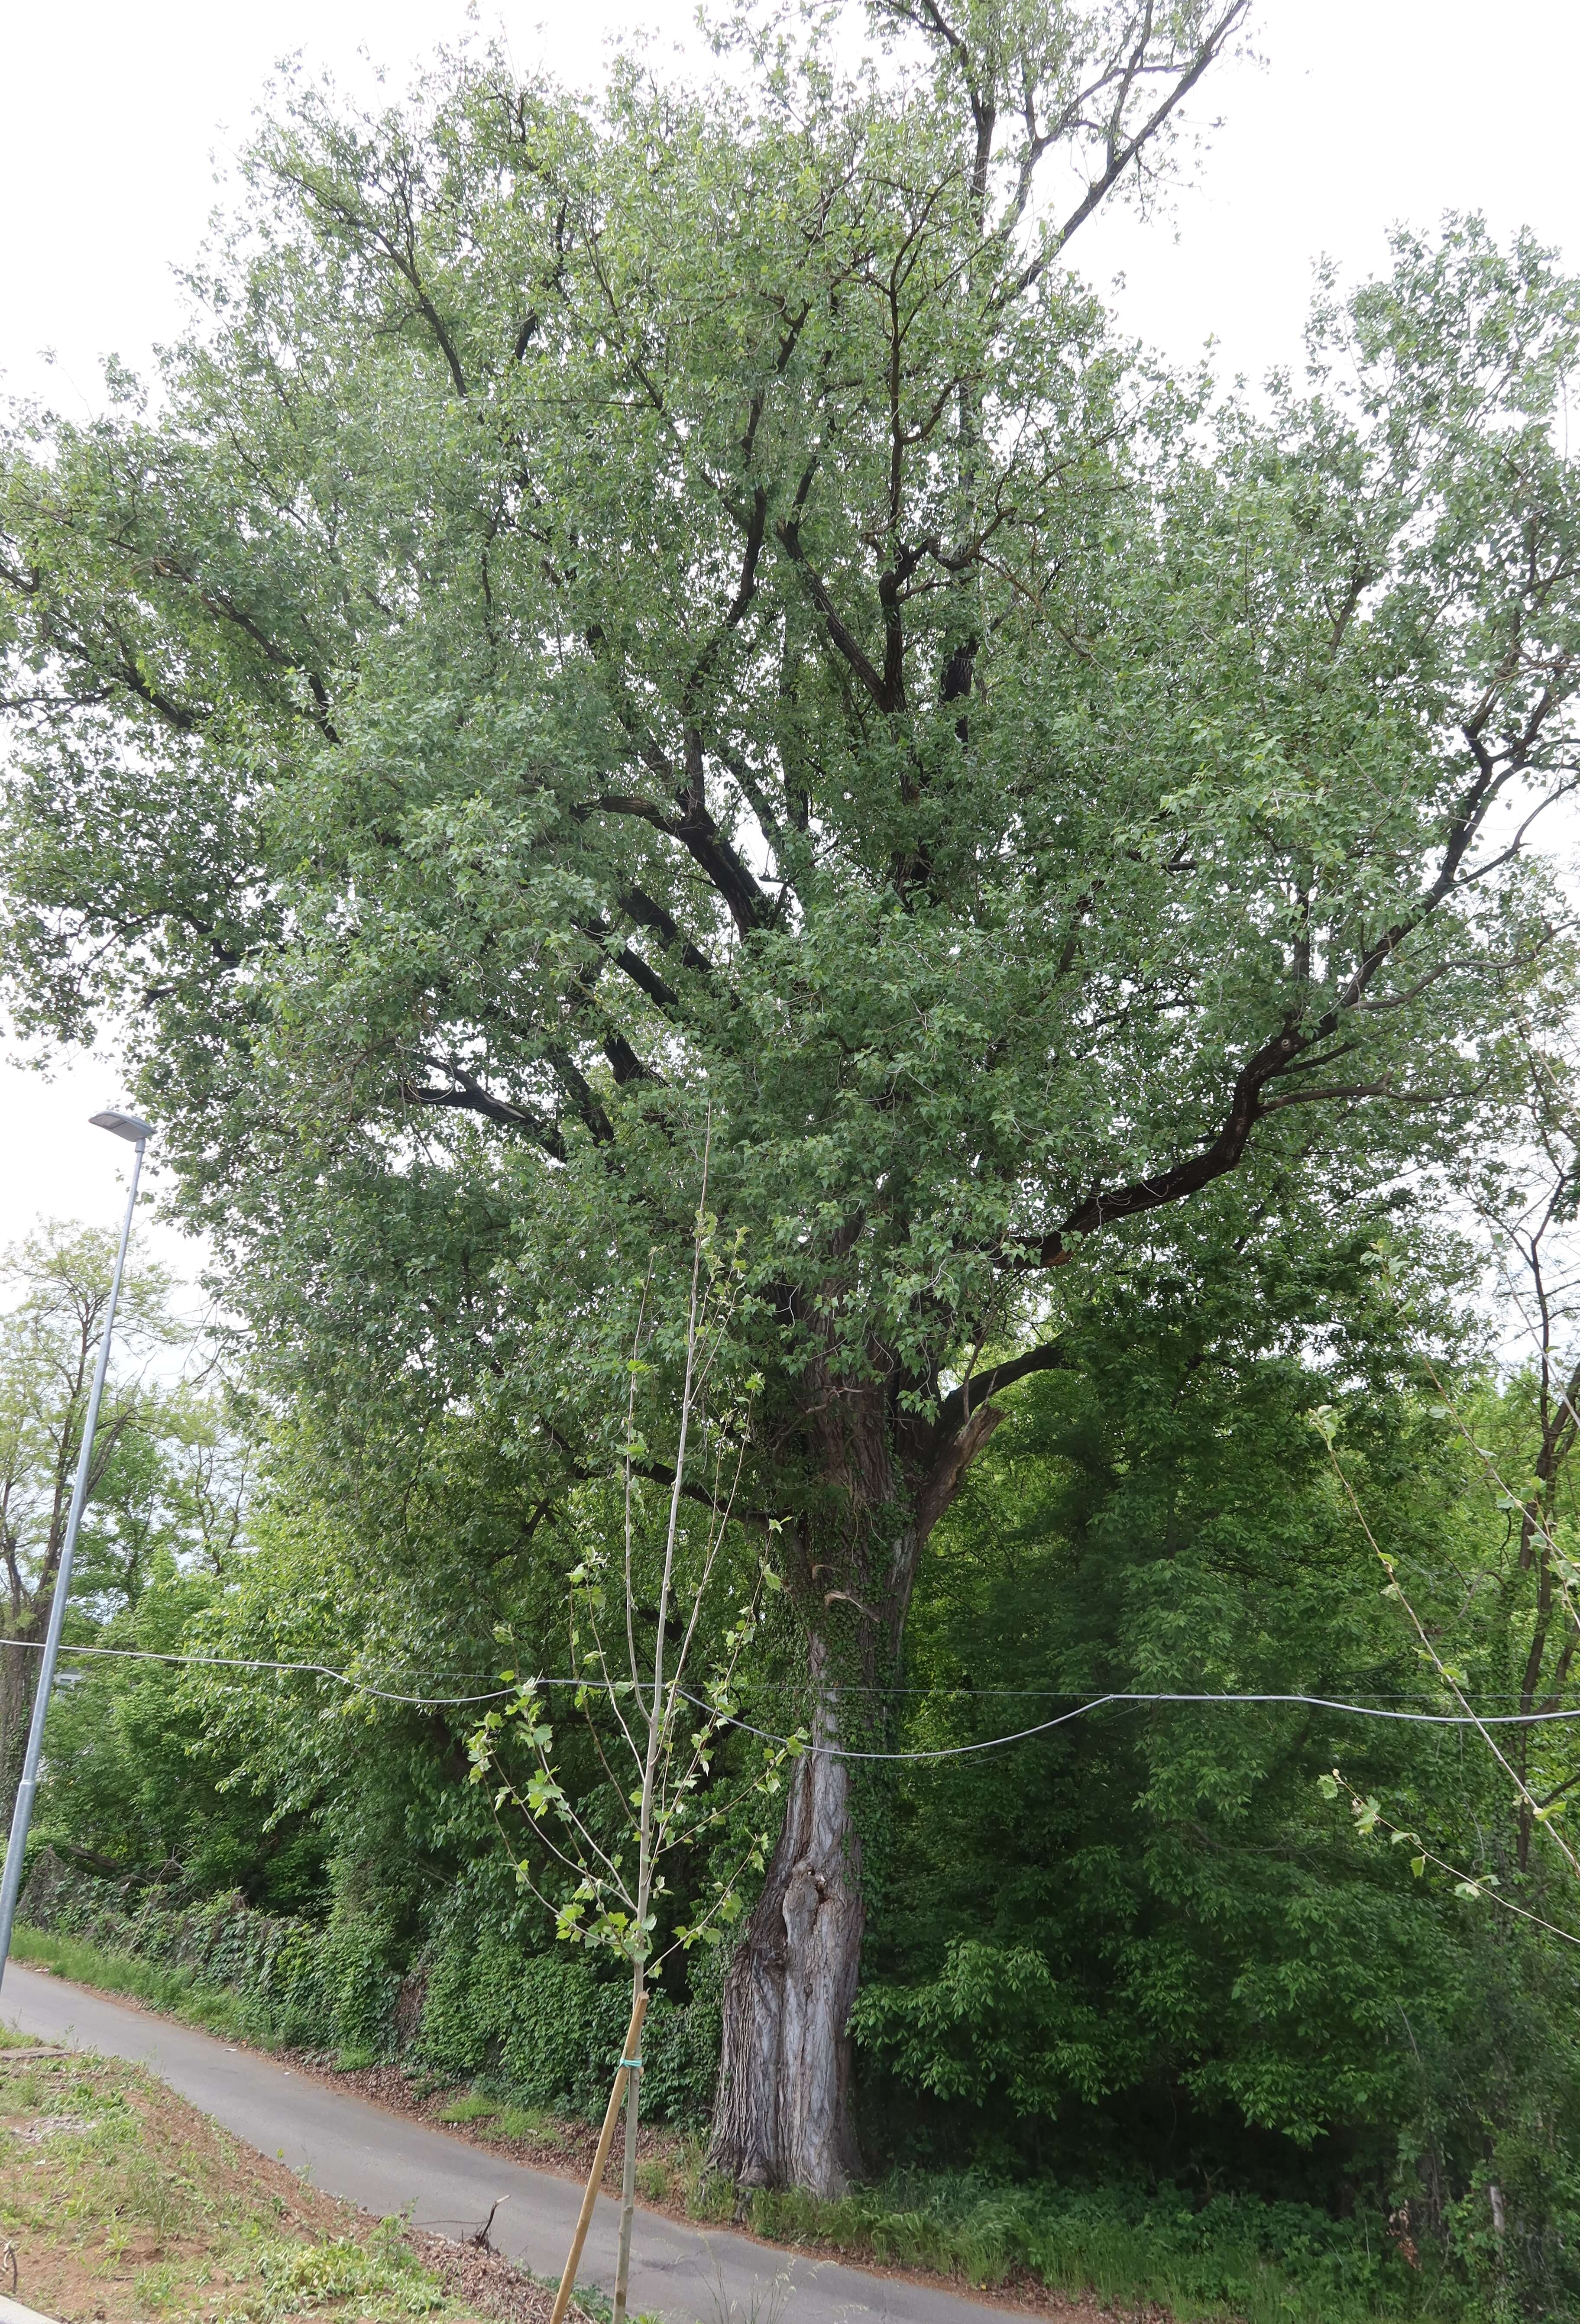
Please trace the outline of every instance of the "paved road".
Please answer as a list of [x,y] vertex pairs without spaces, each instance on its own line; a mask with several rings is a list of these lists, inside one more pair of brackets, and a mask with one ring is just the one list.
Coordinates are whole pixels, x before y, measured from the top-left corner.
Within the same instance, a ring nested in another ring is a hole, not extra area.
[[[559,2276],[580,2200],[575,2183],[494,2156],[457,2137],[326,2087],[254,2052],[236,2049],[186,2026],[141,2012],[13,1963],[5,1969],[0,2016],[23,2033],[144,2063],[185,2098],[250,2144],[307,2174],[315,2185],[383,2216],[411,2205],[414,2224],[457,2236],[479,2226],[495,2197],[505,2196],[492,2233],[495,2246],[543,2277]],[[1003,2311],[931,2286],[888,2279],[830,2262],[773,2251],[726,2230],[701,2229],[639,2208],[633,2252],[631,2305],[679,2324],[1004,2324]],[[588,2237],[582,2278],[606,2287],[614,2281],[617,2205],[600,2197]]]

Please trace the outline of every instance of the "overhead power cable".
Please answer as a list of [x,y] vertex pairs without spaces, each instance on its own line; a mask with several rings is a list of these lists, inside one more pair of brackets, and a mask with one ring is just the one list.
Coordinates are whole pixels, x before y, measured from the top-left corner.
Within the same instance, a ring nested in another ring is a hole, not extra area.
[[[186,1655],[149,1649],[85,1645],[61,1646],[62,1655],[137,1660],[188,1667],[229,1669],[315,1675],[338,1683],[362,1693],[401,1705],[432,1709],[463,1706],[504,1699],[518,1692],[514,1684],[467,1695],[436,1696],[406,1693],[381,1688],[352,1674],[314,1662],[291,1662],[235,1656]],[[36,1651],[38,1641],[4,1639],[0,1644]],[[543,1684],[580,1685],[585,1683],[574,1680],[546,1680]]]
[[[1298,1692],[1193,1692],[1179,1691],[1112,1691],[1081,1701],[1054,1717],[1012,1732],[966,1744],[909,1751],[873,1751],[813,1742],[777,1733],[716,1709],[703,1698],[683,1692],[683,1699],[707,1716],[781,1748],[848,1760],[898,1762],[929,1762],[981,1754],[1038,1737],[1109,1706],[1289,1707],[1327,1711],[1337,1715],[1400,1723],[1452,1728],[1491,1725],[1538,1726],[1580,1721],[1580,1706],[1541,1711],[1484,1714],[1479,1719],[1462,1713],[1412,1711]],[[520,1691],[515,1683],[480,1692],[452,1696],[415,1694],[378,1687],[349,1673],[313,1662],[291,1662],[247,1657],[187,1655],[132,1647],[63,1646],[60,1652],[76,1655],[137,1660],[186,1667],[256,1671],[322,1677],[364,1695],[403,1706],[430,1709],[465,1707],[505,1699]],[[600,1691],[616,1683],[589,1678],[541,1677],[530,1682],[535,1687]],[[11,1639],[0,1643],[28,1649],[37,1642]]]
[[[1039,1736],[1109,1705],[1270,1705],[1322,1709],[1343,1715],[1423,1725],[1465,1728],[1511,1724],[1527,1726],[1580,1720],[1580,1707],[1541,1712],[1497,1714],[1478,1719],[1463,1714],[1409,1711],[1297,1693],[1212,1693],[1114,1692],[1095,1697],[1047,1720],[1006,1735],[966,1744],[918,1751],[883,1752],[796,1741],[725,1714],[712,1713],[722,1721],[771,1743],[840,1759],[899,1762],[932,1761],[983,1753]],[[685,1698],[705,1711],[711,1708],[689,1694]]]

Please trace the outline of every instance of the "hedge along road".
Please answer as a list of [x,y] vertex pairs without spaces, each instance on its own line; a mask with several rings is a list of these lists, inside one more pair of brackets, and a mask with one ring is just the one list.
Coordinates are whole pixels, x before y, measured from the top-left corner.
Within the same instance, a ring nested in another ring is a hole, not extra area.
[[[325,2086],[270,2059],[11,1962],[5,1969],[0,2015],[17,2031],[143,2064],[226,2129],[306,2175],[314,2185],[381,2216],[409,2209],[413,2223],[457,2238],[475,2231],[503,2196],[490,2236],[494,2246],[542,2277],[559,2278],[581,2199],[577,2182],[508,2162],[455,2137]],[[640,2209],[632,2261],[631,2307],[678,2324],[771,2324],[781,2312],[788,2324],[1002,2324],[1004,2311],[932,2286],[772,2249],[727,2230],[703,2229]],[[618,2220],[617,2203],[601,2197],[589,2233],[581,2281],[605,2286],[613,2281]]]

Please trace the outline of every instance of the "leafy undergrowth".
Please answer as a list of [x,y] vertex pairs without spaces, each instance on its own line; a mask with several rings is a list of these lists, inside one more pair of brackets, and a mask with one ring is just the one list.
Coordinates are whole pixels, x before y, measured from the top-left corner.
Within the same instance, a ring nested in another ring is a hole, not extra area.
[[1198,2209],[1182,2196],[993,2185],[979,2179],[911,2172],[833,2202],[797,2193],[757,2191],[748,2216],[753,2230],[775,2242],[808,2246],[898,2267],[951,2274],[978,2287],[1007,2290],[1038,2284],[1126,2309],[1155,2304],[1179,2320],[1243,2319],[1245,2324],[1372,2324],[1372,2319],[1411,2319],[1411,2324],[1467,2324],[1470,2314],[1457,2288],[1409,2264],[1387,2236],[1384,2221],[1337,2221],[1307,2206],[1221,2197]]
[[[1380,2218],[1336,2220],[1307,2206],[1225,2197],[1197,2208],[1183,2196],[997,2185],[978,2178],[909,2173],[830,2203],[796,2192],[755,2191],[743,2212],[734,2189],[707,2173],[704,2141],[661,2125],[642,2125],[638,2176],[640,2200],[671,2215],[716,2224],[738,2219],[764,2239],[1018,2295],[1030,2301],[1093,2299],[1121,2310],[1163,2310],[1182,2324],[1229,2319],[1242,2324],[1473,2324],[1480,2310],[1451,2280],[1405,2262]],[[315,2057],[310,2063],[374,2100],[452,2127],[470,2139],[536,2167],[584,2176],[597,2134],[590,2123],[521,2107],[485,2083],[465,2087],[392,2066]],[[227,2037],[279,2048],[278,2031],[235,1994],[200,1986],[184,1970],[165,1969],[79,1940],[18,1930],[17,1955],[75,1982],[125,1995]],[[605,2186],[614,2184],[618,2153],[611,2155]]]
[[[908,2173],[832,2203],[798,2193],[755,2191],[746,2202],[706,2167],[706,2139],[644,2125],[636,2189],[643,2204],[698,2221],[744,2224],[764,2240],[998,2292],[1038,2306],[1162,2315],[1189,2324],[1474,2324],[1478,2313],[1457,2285],[1405,2260],[1381,2218],[1339,2221],[1305,2205],[1222,2198],[1198,2209],[1183,2195],[1079,2191],[1046,2186],[1007,2187],[968,2176]],[[541,2167],[587,2167],[593,2126],[520,2108],[485,2086],[431,2089],[388,2067],[351,2077],[364,2095],[397,2103]],[[612,2156],[605,2185],[613,2184],[618,2155]]]
[[12,2041],[0,2047],[0,2226],[8,2252],[1,2289],[67,2324],[81,2319],[203,2319],[203,2324],[276,2324],[284,2318],[334,2319],[348,2324],[402,2324],[417,2318],[449,2324],[485,2316],[543,2324],[550,2300],[516,2271],[424,2239],[419,2251],[400,2219],[375,2223],[235,2139],[138,2067],[84,2052],[64,2055]]

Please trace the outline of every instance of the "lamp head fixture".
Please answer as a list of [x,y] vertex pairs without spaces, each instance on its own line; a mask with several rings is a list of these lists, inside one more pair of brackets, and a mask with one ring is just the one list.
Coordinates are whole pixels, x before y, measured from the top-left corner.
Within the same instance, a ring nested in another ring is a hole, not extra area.
[[151,1126],[137,1117],[115,1110],[107,1110],[90,1117],[91,1124],[111,1132],[131,1142],[140,1145],[151,1139],[153,1133]]

